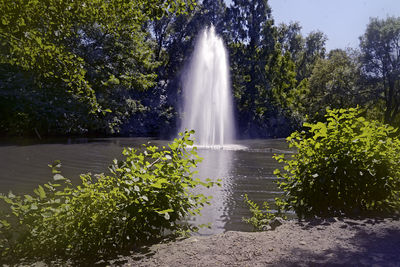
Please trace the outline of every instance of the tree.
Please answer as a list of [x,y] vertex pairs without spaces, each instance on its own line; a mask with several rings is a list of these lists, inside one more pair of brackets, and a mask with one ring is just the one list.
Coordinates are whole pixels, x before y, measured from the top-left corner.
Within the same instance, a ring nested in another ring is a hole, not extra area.
[[321,88],[315,88],[314,92],[311,92],[310,83],[311,78],[316,65],[325,58],[325,45],[326,37],[321,31],[312,32],[305,38],[300,34],[301,26],[297,23],[292,23],[288,25],[280,24],[277,28],[277,47],[275,55],[266,68],[266,72],[269,73],[272,86],[272,92],[273,100],[286,116],[291,120],[292,126],[299,128],[308,116],[314,119],[315,107],[318,109],[322,107],[318,101],[321,100],[313,94],[325,90]]
[[[90,102],[94,109],[99,109],[93,89],[86,79],[87,71],[84,66],[85,61],[70,48],[68,42],[76,38],[83,43],[91,42],[85,36],[84,26],[95,27],[106,35],[118,38],[125,34],[130,34],[131,40],[136,44],[137,52],[142,53],[142,58],[138,58],[140,63],[146,64],[149,59],[149,52],[141,26],[146,20],[163,16],[168,8],[175,10],[182,9],[185,1],[165,1],[161,0],[145,1],[102,1],[98,0],[90,1],[85,0],[71,1],[24,1],[20,0],[14,1],[1,0],[0,5],[0,14],[1,20],[0,35],[2,40],[0,50],[0,62],[15,65],[27,70],[34,71],[40,78],[53,77],[62,81],[71,93]],[[138,82],[142,82],[140,75]]]
[[325,57],[326,50],[325,45],[327,38],[322,32],[318,31],[314,31],[307,36],[304,41],[304,46],[301,52],[297,61],[295,61],[296,65],[297,73],[296,79],[300,82],[305,79],[311,76],[312,71],[317,60]]
[[331,51],[326,59],[318,59],[313,69],[312,74],[309,79],[309,89],[306,103],[302,103],[304,107],[305,113],[304,115],[308,115],[311,121],[323,120],[327,108],[331,109],[348,108],[357,106],[365,103],[365,98],[361,89],[358,84],[359,82],[359,78],[357,58],[352,57],[350,53],[340,49],[336,49]]
[[204,26],[206,26],[211,23],[215,26],[216,30],[217,33],[222,34],[225,30],[225,23],[226,25],[225,19],[226,5],[223,0],[203,0],[201,6],[201,10],[203,21]]
[[293,94],[297,85],[295,64],[292,60],[291,54],[288,50],[285,52],[280,51],[280,44],[277,44],[277,50],[272,60],[273,64],[267,65],[265,70],[268,75],[269,73],[272,88],[272,92],[274,99],[283,109],[290,110],[290,112],[294,112],[295,110],[293,105],[296,103],[295,99],[293,98]]
[[292,60],[295,62],[299,62],[300,56],[305,44],[305,40],[301,34],[301,28],[302,28],[298,22],[296,22],[287,24],[282,23],[277,27],[278,37],[278,42],[280,43],[283,53],[290,52]]
[[384,122],[393,125],[399,123],[400,99],[400,18],[389,17],[382,20],[375,18],[371,18],[364,35],[360,37],[360,45],[362,56],[361,60],[362,64],[362,74],[369,83],[374,85],[375,95],[384,102],[383,118]]
[[239,126],[244,133],[248,136],[260,136],[260,132],[266,132],[263,125],[266,121],[265,118],[271,115],[267,113],[273,111],[270,102],[270,86],[265,68],[275,51],[276,31],[272,17],[271,10],[267,0],[254,0],[250,1],[234,0],[232,6],[228,9],[227,19],[229,23],[230,37],[229,47],[233,89],[235,99],[239,113]]
[[[129,90],[144,90],[154,86],[156,61],[154,56],[152,39],[145,26],[146,21],[158,19],[173,12],[182,13],[192,4],[192,0],[156,0],[146,1],[142,0],[128,1],[75,0],[55,1],[20,0],[14,1],[0,0],[0,63],[3,69],[13,70],[15,73],[8,71],[8,77],[15,77],[20,72],[26,73],[33,82],[29,82],[29,87],[23,85],[25,91],[33,92],[41,97],[50,109],[58,110],[60,103],[63,110],[55,115],[57,121],[63,121],[65,115],[78,121],[80,117],[87,117],[84,113],[92,113],[90,121],[100,122],[97,129],[108,129],[107,124],[114,125],[120,123],[126,111],[122,106],[128,100],[132,100]],[[11,92],[21,95],[15,87],[5,88],[6,83],[2,83],[1,90],[7,90],[6,97],[0,101],[5,102],[14,97]],[[28,116],[30,121],[38,121],[37,116],[30,111],[42,106],[32,102],[33,108],[29,110],[25,107],[22,113]],[[73,108],[72,112],[80,111],[72,116],[68,106],[78,101],[80,108]],[[108,114],[110,108],[114,111],[112,115]],[[58,101],[53,101],[55,97]]]

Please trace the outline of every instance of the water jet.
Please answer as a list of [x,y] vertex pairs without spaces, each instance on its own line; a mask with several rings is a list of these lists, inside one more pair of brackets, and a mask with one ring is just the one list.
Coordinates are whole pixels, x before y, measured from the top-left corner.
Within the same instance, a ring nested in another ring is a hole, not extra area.
[[217,149],[223,149],[233,143],[235,132],[233,111],[231,90],[229,72],[228,55],[222,39],[215,32],[215,28],[211,26],[203,30],[198,37],[188,70],[184,78],[183,87],[184,98],[183,113],[183,118],[181,126],[181,131],[187,129],[195,129],[196,146]]

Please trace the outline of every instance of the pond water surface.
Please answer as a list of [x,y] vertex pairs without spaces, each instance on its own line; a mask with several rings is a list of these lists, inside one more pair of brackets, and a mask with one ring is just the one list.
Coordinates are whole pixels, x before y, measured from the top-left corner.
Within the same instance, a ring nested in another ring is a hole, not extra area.
[[[201,189],[203,193],[213,196],[212,205],[204,208],[201,215],[191,219],[192,223],[199,224],[212,223],[211,229],[203,229],[199,232],[206,235],[218,233],[230,230],[241,231],[250,231],[252,227],[242,222],[242,218],[251,215],[243,201],[243,195],[248,194],[249,198],[258,203],[268,200],[272,200],[281,194],[275,183],[276,178],[273,174],[273,170],[281,166],[271,157],[276,153],[291,153],[284,139],[253,140],[237,140],[237,145],[228,150],[211,149],[199,149],[198,154],[205,159],[199,164],[199,178],[209,178],[213,180],[222,179],[222,186],[209,189]],[[169,141],[163,140],[156,140],[148,138],[108,138],[100,139],[73,139],[49,141],[39,143],[29,142],[0,143],[0,193],[6,193],[11,190],[17,193],[30,193],[34,187],[52,179],[51,170],[46,166],[57,160],[61,160],[62,164],[61,170],[63,175],[75,181],[79,181],[79,174],[89,172],[96,173],[107,172],[109,165],[114,158],[122,158],[121,153],[123,147],[138,147],[142,144],[150,142],[157,145],[166,145]]]

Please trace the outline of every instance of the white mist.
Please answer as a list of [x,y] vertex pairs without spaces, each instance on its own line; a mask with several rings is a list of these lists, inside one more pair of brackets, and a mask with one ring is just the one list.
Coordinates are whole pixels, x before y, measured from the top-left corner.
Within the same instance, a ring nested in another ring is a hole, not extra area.
[[223,148],[228,144],[232,144],[235,135],[229,72],[229,66],[227,52],[222,40],[215,32],[215,28],[212,26],[202,31],[197,41],[192,57],[187,75],[184,81],[184,95],[183,118],[181,130],[187,129],[191,129],[195,130],[196,145],[214,148]]

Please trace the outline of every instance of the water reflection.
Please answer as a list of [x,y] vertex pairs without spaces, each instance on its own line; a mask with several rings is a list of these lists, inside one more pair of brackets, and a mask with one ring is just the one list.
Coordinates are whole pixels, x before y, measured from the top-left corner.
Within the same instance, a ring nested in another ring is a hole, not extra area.
[[203,215],[194,219],[194,223],[199,224],[213,222],[211,229],[202,229],[199,233],[203,235],[213,234],[231,230],[234,231],[252,231],[251,226],[243,222],[241,218],[251,216],[248,208],[244,201],[244,194],[248,194],[249,198],[260,205],[264,201],[268,201],[272,203],[275,197],[279,197],[281,193],[276,184],[276,177],[273,173],[275,169],[280,165],[272,158],[275,153],[293,153],[293,151],[289,151],[285,140],[243,140],[240,145],[236,146],[237,149],[227,150],[199,150],[199,154],[205,159],[199,167],[199,176],[204,179],[208,177],[214,180],[218,179],[222,179],[222,186],[213,188],[203,192],[213,196],[212,205],[205,207],[202,213]]
[[247,151],[236,151],[233,161],[234,163],[231,171],[235,174],[231,180],[230,194],[226,205],[226,212],[223,218],[225,222],[224,229],[226,231],[250,231],[252,230],[251,226],[243,222],[241,218],[251,216],[251,215],[247,206],[244,202],[244,195],[247,193],[250,199],[259,204],[267,200],[271,203],[274,198],[280,195],[281,193],[277,188],[276,182],[276,177],[272,172],[279,166],[276,161],[272,159],[273,153],[270,149],[260,152],[256,149],[251,149]]
[[226,213],[226,203],[228,202],[231,185],[232,175],[231,170],[233,161],[232,161],[235,151],[226,150],[204,149],[199,149],[198,153],[204,160],[198,165],[199,177],[203,180],[209,178],[213,181],[221,180],[221,186],[215,186],[209,189],[202,188],[199,192],[208,196],[212,196],[211,205],[209,206],[205,206],[202,211],[202,215],[193,219],[194,223],[198,225],[212,223],[211,229],[204,228],[199,232],[202,234],[206,234],[219,233],[224,231],[225,220],[223,219]]

